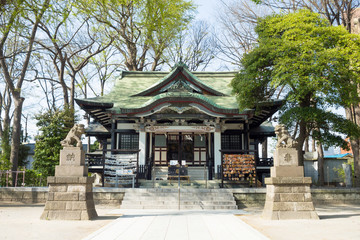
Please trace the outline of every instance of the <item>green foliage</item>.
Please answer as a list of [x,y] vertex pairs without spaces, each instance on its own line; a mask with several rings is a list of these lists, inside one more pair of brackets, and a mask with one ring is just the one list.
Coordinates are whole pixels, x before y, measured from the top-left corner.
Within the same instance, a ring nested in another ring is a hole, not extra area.
[[[334,171],[337,175],[337,179],[341,182],[345,182],[345,172],[343,168],[342,167],[336,168],[334,167],[333,169]],[[352,181],[354,185],[354,175],[355,177],[354,170],[354,161],[349,161],[351,162],[347,163],[351,165],[352,173]]]
[[[5,129],[3,133],[3,137],[1,140],[0,151],[1,149],[0,156],[0,170],[10,170],[11,166],[10,157],[11,147],[10,143],[11,141],[11,132],[9,129]],[[26,166],[27,162],[26,160],[30,149],[28,146],[22,144],[19,146],[19,150],[18,167],[22,167]]]
[[287,123],[287,127],[292,130],[294,122],[295,123],[300,119],[306,122],[308,129],[312,129],[312,137],[322,143],[324,147],[336,146],[340,147],[344,149],[349,149],[349,144],[344,140],[342,136],[334,133],[341,133],[350,136],[358,138],[360,137],[360,132],[358,126],[347,120],[342,116],[327,110],[323,109],[319,107],[301,107],[295,106],[291,107],[288,105],[284,107],[284,111],[280,118],[280,122]]
[[[30,170],[28,169],[26,170],[25,171],[25,180],[24,180],[23,175],[23,173],[19,173],[18,176],[17,182],[17,186],[26,186],[28,187],[31,186],[45,186],[47,185],[46,178],[42,177],[42,174],[38,173],[34,170]],[[7,175],[5,172],[3,172],[0,179],[0,187],[2,187],[7,186],[6,183],[6,179],[8,176],[8,186],[10,186],[12,185],[12,175],[10,174]],[[24,182],[24,185],[23,184],[23,180]]]
[[7,129],[4,129],[3,134],[1,141],[1,145],[0,164],[0,170],[8,170],[11,168],[10,155],[11,148],[10,143],[10,131],[7,127]]
[[100,144],[98,141],[95,141],[94,143],[90,145],[90,152],[95,152],[93,151],[99,150]]
[[261,0],[250,0],[256,4],[262,4],[264,2]]
[[236,95],[241,109],[258,107],[260,103],[278,96],[284,97],[287,103],[282,107],[280,121],[294,130],[296,125],[300,123],[300,131],[303,137],[314,129],[313,137],[327,145],[337,145],[342,146],[344,142],[335,132],[358,137],[360,133],[360,129],[342,117],[326,110],[331,107],[348,106],[359,101],[356,85],[358,84],[359,77],[360,36],[348,33],[344,27],[340,26],[336,27],[330,26],[327,21],[317,14],[306,10],[302,10],[291,14],[278,14],[259,19],[256,29],[258,36],[258,42],[252,51],[245,55],[241,62],[241,69],[232,82],[233,91]]
[[81,13],[91,17],[91,21],[95,20],[96,24],[99,25],[98,29],[105,29],[104,33],[114,38],[114,45],[126,59],[126,67],[130,70],[142,71],[145,66],[153,64],[152,69],[160,64],[160,60],[164,50],[178,37],[181,30],[187,27],[188,23],[192,20],[195,7],[192,1],[182,0],[134,0],[136,1],[126,0],[117,1],[111,0],[82,0],[73,3]]
[[154,44],[169,44],[173,37],[180,33],[183,28],[189,23],[192,18],[190,10],[193,10],[192,2],[188,2],[183,0],[174,0],[170,1],[164,0],[147,0],[138,2],[143,5],[143,9],[140,15],[141,16],[140,21],[141,25],[145,28],[146,33],[148,36],[146,40],[151,45],[155,48]]
[[[38,171],[32,170],[28,170],[27,168],[25,175],[25,185],[26,187],[35,186],[46,186],[47,184],[46,178],[43,177],[42,174],[37,172]],[[21,178],[21,182],[22,184],[22,180]]]
[[40,113],[35,117],[37,121],[37,126],[39,127],[40,133],[35,139],[36,140],[35,149],[35,160],[33,164],[34,169],[41,174],[46,179],[47,176],[53,176],[55,172],[55,165],[59,165],[59,161],[61,146],[60,142],[65,138],[68,132],[74,124],[73,117],[73,112],[69,110],[65,110],[61,111]]

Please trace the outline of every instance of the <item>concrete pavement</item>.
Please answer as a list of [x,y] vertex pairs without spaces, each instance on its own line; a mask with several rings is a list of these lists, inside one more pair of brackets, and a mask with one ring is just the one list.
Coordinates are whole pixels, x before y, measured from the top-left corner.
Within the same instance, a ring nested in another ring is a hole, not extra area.
[[246,209],[246,212],[241,210],[227,211],[204,211],[144,210],[132,210],[112,209],[102,205],[95,206],[99,217],[92,221],[53,221],[39,220],[44,208],[44,204],[31,204],[27,205],[1,202],[0,207],[0,240],[24,239],[31,240],[58,240],[69,239],[73,240],[88,239],[196,239],[244,239],[248,240],[259,239],[288,240],[318,239],[325,240],[339,240],[360,239],[360,205],[327,205],[315,206],[321,220],[287,220],[273,221],[265,220],[260,217],[262,209],[258,208]]
[[243,222],[238,216],[246,213],[240,210],[214,211],[196,210],[183,210],[179,211],[173,210],[113,210],[112,214],[122,214],[124,215],[87,237],[86,240],[92,240],[113,239],[119,240],[123,239],[130,240],[158,240],[162,239],[175,240],[203,240],[216,239],[237,240],[241,239],[254,240],[266,240],[267,238],[249,225]]

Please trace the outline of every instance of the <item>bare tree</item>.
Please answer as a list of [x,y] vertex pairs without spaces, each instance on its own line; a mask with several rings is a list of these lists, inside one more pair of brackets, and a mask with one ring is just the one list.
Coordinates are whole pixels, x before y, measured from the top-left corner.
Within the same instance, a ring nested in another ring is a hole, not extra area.
[[212,30],[208,23],[204,21],[197,21],[188,29],[181,32],[180,36],[172,45],[172,47],[168,48],[165,53],[164,60],[169,67],[173,67],[177,62],[182,61],[188,66],[191,71],[205,70],[208,66],[214,59],[217,52],[215,38]]
[[82,36],[77,44],[73,44],[69,45],[68,50],[69,56],[68,54],[67,63],[69,71],[69,75],[71,79],[71,92],[70,97],[71,103],[70,107],[74,108],[75,88],[75,84],[77,83],[76,76],[89,62],[91,58],[98,54],[102,52],[112,44],[113,40],[112,38],[108,39],[106,43],[103,43],[97,39],[93,37],[89,30],[89,24],[87,21],[87,29],[88,36]]
[[70,4],[70,1],[63,1],[61,2],[57,2],[54,7],[56,10],[52,17],[52,21],[41,21],[39,27],[44,34],[45,38],[39,39],[36,41],[43,49],[40,54],[48,54],[49,58],[41,59],[44,61],[50,61],[55,69],[57,74],[57,78],[56,82],[62,87],[64,106],[71,109],[74,109],[74,105],[76,76],[79,71],[86,66],[91,58],[105,49],[112,43],[112,39],[104,39],[99,36],[104,33],[91,27],[88,16],[77,13],[75,14],[76,9]]
[[222,30],[217,33],[217,48],[220,53],[217,57],[221,60],[239,67],[243,54],[250,51],[256,42],[257,37],[254,30],[257,23],[257,19],[273,12],[272,8],[261,6],[263,5],[257,5],[253,2],[249,0],[231,1],[232,2],[222,0],[222,9],[219,13],[219,18],[222,28]]
[[[12,128],[12,137],[10,159],[12,166],[12,170],[16,171],[18,167],[18,157],[20,144],[22,107],[25,99],[22,95],[22,88],[28,68],[38,27],[41,19],[49,7],[50,0],[37,1],[29,0],[24,0],[22,1],[11,1],[2,7],[1,11],[0,22],[1,20],[0,29],[2,35],[0,39],[0,62],[1,70],[12,97],[12,101],[14,105],[14,112]],[[17,61],[21,64],[20,72],[18,76],[11,75],[11,66],[8,60],[16,54]],[[16,51],[7,52],[5,51],[11,42],[11,38],[16,34],[21,32],[20,38],[18,39],[21,43]],[[15,177],[13,177],[13,185],[15,182]]]
[[125,70],[118,59],[122,57],[116,51],[114,47],[110,46],[110,47],[106,49],[100,53],[89,60],[89,64],[79,72],[80,79],[76,81],[83,96],[86,98],[90,96],[103,96],[105,91],[105,85],[109,80],[114,78],[115,72],[121,70]]

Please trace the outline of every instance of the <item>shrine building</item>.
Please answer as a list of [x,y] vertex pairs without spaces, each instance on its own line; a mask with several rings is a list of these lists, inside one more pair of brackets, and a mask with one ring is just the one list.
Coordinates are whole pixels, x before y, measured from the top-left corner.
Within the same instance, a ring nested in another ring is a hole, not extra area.
[[151,169],[165,168],[175,162],[189,167],[189,174],[191,180],[191,172],[197,169],[208,172],[203,178],[210,179],[218,178],[223,162],[223,154],[250,154],[254,156],[257,173],[257,178],[261,181],[261,173],[267,173],[270,166],[262,166],[258,153],[258,144],[263,142],[267,137],[275,136],[274,129],[267,120],[278,110],[282,103],[281,101],[261,102],[259,110],[249,109],[240,111],[230,83],[237,72],[191,72],[184,63],[179,63],[169,72],[160,72],[156,71],[146,72],[123,71],[109,94],[101,97],[82,99],[76,99],[77,104],[94,120],[88,127],[87,136],[95,136],[102,145],[104,151],[112,156],[127,156],[131,154],[136,154],[137,173],[142,172],[142,178],[151,180]]

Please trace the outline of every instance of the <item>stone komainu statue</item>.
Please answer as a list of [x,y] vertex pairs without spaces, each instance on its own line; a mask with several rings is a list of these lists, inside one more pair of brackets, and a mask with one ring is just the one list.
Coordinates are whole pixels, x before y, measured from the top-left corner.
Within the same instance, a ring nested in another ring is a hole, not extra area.
[[82,147],[81,137],[84,132],[84,125],[82,124],[74,124],[74,125],[67,135],[65,139],[62,142],[61,140],[61,145],[64,147],[73,147],[75,143],[76,145],[76,147]]
[[275,132],[278,138],[276,146],[276,148],[294,148],[297,146],[297,142],[292,138],[287,130],[283,124],[280,124],[275,127]]

